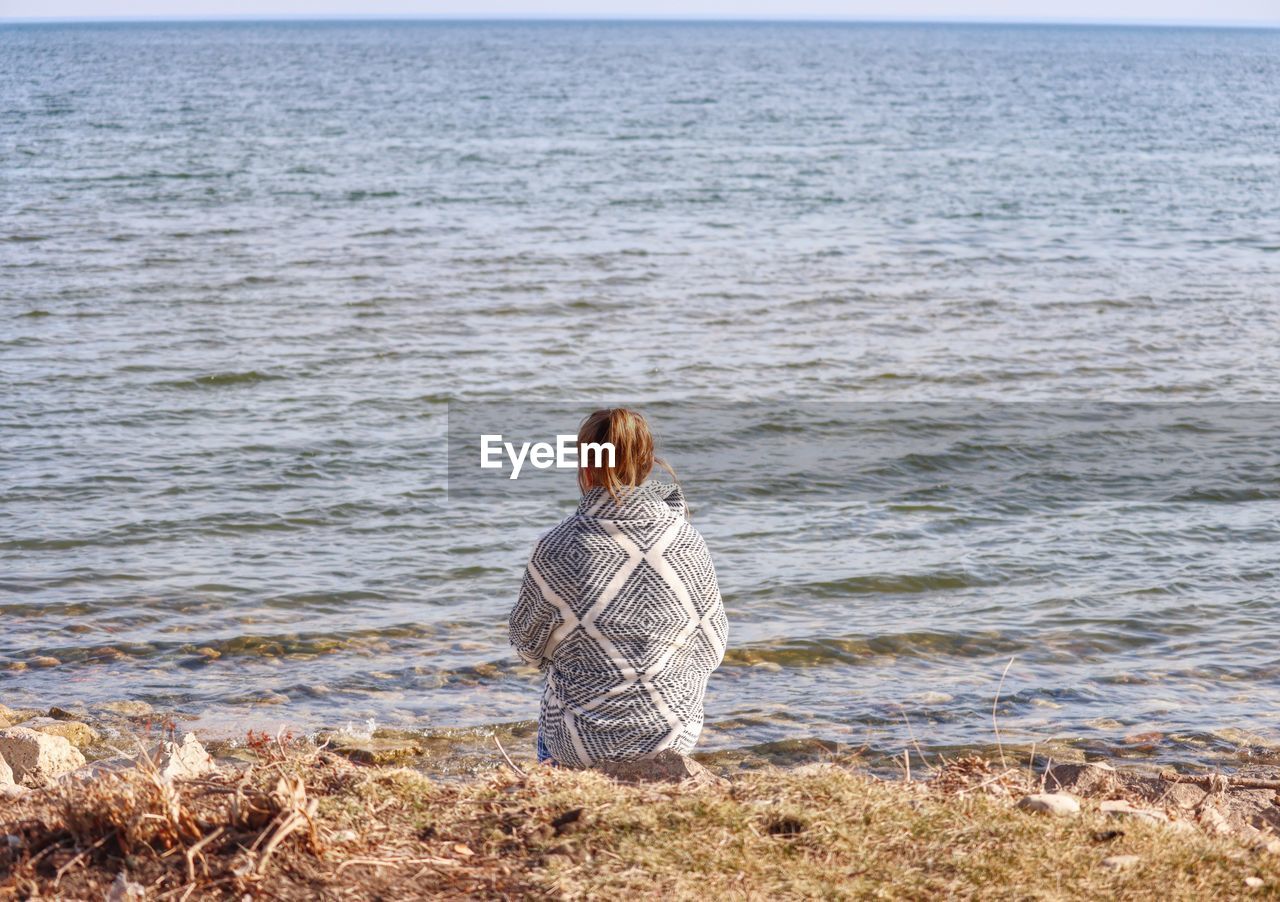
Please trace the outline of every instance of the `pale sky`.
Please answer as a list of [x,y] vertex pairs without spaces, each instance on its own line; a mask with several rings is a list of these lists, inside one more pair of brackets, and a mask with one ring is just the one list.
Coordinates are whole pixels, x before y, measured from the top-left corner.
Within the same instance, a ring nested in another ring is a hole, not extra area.
[[665,18],[862,19],[1138,22],[1226,24],[1280,24],[1280,0],[1036,0],[1030,3],[1025,0],[616,0],[609,2],[586,0],[186,0],[185,0],[0,0],[0,19],[47,18],[111,18],[334,17],[478,18],[501,17],[530,18]]

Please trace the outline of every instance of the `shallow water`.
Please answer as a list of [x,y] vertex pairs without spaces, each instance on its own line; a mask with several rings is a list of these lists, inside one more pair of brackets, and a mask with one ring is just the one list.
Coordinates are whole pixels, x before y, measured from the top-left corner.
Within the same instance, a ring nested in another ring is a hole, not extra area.
[[[446,416],[477,402],[622,401],[688,416],[707,398],[750,402],[743,439],[786,431],[785,402],[890,402],[899,432],[929,422],[924,400],[1267,402],[1279,363],[1280,220],[1274,200],[1280,177],[1280,32],[1051,27],[336,23],[0,27],[0,167],[5,215],[0,230],[0,436],[0,698],[12,706],[130,697],[185,711],[227,731],[286,723],[306,728],[365,722],[443,730],[530,718],[536,690],[506,647],[505,620],[531,540],[573,503],[522,500],[477,511],[444,493]],[[667,436],[715,559],[732,621],[730,656],[710,686],[704,748],[725,750],[805,736],[895,753],[914,736],[931,749],[992,741],[991,700],[1011,656],[998,711],[1003,739],[1171,757],[1274,755],[1280,709],[1277,471],[1266,463],[1249,490],[1163,495],[1140,483],[1046,500],[1009,480],[995,497],[900,498],[901,484],[775,480],[705,466],[704,444]],[[961,462],[1003,473],[1010,448],[977,441],[943,459],[894,458],[908,482]]]

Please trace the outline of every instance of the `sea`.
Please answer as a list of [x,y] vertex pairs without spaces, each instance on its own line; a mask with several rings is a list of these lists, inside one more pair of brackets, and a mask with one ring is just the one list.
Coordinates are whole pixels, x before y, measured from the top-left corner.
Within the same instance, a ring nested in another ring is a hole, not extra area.
[[[0,24],[0,701],[14,708],[140,700],[210,732],[406,729],[483,754],[493,733],[527,739],[538,708],[538,675],[509,650],[506,623],[532,543],[576,504],[573,473],[533,473],[544,492],[477,468],[466,442],[490,431],[523,441],[571,432],[594,406],[626,403],[648,413],[714,557],[730,623],[730,652],[708,685],[702,751],[748,763],[850,753],[920,765],[973,748],[1233,766],[1280,757],[1280,30],[1000,25],[700,22],[237,21],[222,23]],[[544,412],[545,431],[518,426],[529,411]]]

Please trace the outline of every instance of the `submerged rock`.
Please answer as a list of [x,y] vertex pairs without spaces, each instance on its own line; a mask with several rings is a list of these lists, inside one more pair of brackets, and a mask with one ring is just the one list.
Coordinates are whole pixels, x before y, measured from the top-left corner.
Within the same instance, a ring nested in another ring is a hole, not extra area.
[[13,772],[15,780],[29,784],[38,785],[75,770],[85,764],[85,758],[67,739],[23,727],[14,727],[0,731],[0,757],[4,758]]
[[1017,807],[1023,810],[1056,816],[1074,816],[1079,814],[1081,809],[1078,801],[1071,795],[1064,793],[1041,793],[1026,796],[1019,801]]
[[728,785],[728,781],[712,772],[690,757],[668,749],[660,752],[652,758],[629,761],[603,762],[593,768],[621,782],[630,783],[652,782],[673,783],[691,782],[696,786]]
[[420,743],[408,739],[377,737],[362,737],[343,734],[332,734],[327,737],[330,750],[358,763],[373,765],[385,765],[422,755],[424,751]]
[[122,700],[102,703],[95,706],[99,710],[126,717],[142,717],[154,714],[154,708],[147,702]]

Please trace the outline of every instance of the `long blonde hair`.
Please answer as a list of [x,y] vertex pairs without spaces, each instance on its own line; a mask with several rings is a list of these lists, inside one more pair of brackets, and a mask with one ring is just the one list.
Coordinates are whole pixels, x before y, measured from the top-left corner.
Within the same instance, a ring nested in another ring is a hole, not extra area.
[[642,484],[650,475],[655,464],[662,467],[675,479],[675,472],[666,462],[655,456],[653,436],[646,418],[637,411],[622,407],[600,409],[593,412],[584,419],[579,429],[577,438],[580,461],[587,459],[583,445],[609,443],[614,447],[614,464],[611,468],[605,460],[598,460],[599,466],[583,466],[577,471],[580,490],[585,494],[595,487],[603,487],[616,502],[631,489]]

